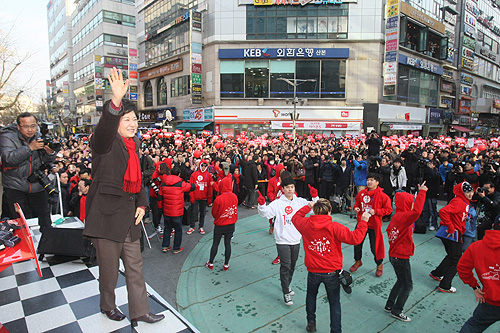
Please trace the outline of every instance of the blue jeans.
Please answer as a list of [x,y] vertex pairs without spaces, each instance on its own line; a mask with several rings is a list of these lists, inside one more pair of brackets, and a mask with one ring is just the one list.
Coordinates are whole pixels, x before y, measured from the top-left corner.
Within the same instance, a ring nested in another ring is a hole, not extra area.
[[204,227],[204,223],[207,204],[207,200],[195,200],[194,204],[193,204],[190,222],[190,226],[191,228],[195,228],[196,215],[195,214],[196,210],[195,207],[198,206],[199,212],[199,228],[203,228]]
[[181,246],[182,238],[182,216],[176,217],[172,217],[164,215],[164,224],[165,226],[164,230],[164,234],[162,243],[162,247],[170,247],[170,236],[171,230],[173,227],[175,231],[174,238],[173,250],[179,250]]
[[306,306],[307,322],[315,322],[316,318],[315,311],[316,313],[316,300],[320,284],[323,283],[325,286],[330,307],[330,328],[331,332],[341,332],[341,315],[340,292],[340,284],[337,272],[327,273],[316,273],[308,272],[306,302]]
[[428,226],[432,226],[437,227],[438,214],[437,209],[437,199],[435,198],[426,198],[423,209],[422,216],[423,220],[426,224]]
[[412,278],[411,273],[411,268],[409,259],[402,259],[393,257],[389,257],[390,261],[395,271],[397,278],[397,280],[391,291],[388,299],[386,303],[386,307],[392,309],[391,313],[397,315],[403,312],[403,308],[413,288]]
[[473,313],[472,317],[468,319],[461,329],[459,333],[469,333],[482,332],[495,322],[500,320],[500,307],[496,306],[486,303],[479,303]]

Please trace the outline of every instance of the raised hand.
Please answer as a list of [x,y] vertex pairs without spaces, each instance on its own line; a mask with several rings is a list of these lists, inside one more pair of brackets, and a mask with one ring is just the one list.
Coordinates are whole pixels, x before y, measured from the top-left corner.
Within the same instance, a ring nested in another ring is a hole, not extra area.
[[316,189],[309,184],[308,185],[310,192],[310,194],[312,198],[318,197],[318,193],[317,189]]
[[121,70],[113,67],[110,74],[106,75],[110,84],[113,94],[112,101],[115,106],[120,106],[121,102],[128,90],[129,82],[128,78],[124,83],[123,79],[123,75]]
[[259,197],[258,197],[257,201],[259,205],[265,205],[265,199],[262,195],[260,191],[256,191],[259,193]]
[[420,185],[419,186],[419,191],[427,191],[428,189],[426,185],[425,186],[426,181],[425,181]]

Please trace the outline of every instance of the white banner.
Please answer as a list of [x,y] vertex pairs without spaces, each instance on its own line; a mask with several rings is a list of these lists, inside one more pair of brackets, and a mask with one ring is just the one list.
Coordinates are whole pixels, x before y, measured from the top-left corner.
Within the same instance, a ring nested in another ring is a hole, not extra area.
[[[297,129],[314,130],[336,130],[357,131],[361,130],[361,122],[321,122],[297,121],[296,123]],[[271,129],[292,129],[293,125],[293,121],[271,121]]]
[[389,124],[389,128],[392,130],[422,130],[422,125],[416,125],[398,124]]

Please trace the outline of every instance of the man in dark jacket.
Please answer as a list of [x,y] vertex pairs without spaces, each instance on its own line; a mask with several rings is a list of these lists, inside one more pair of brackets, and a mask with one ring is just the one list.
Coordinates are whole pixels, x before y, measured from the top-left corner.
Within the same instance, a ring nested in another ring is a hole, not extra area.
[[495,185],[491,182],[485,182],[482,188],[478,188],[477,193],[480,199],[480,201],[484,206],[484,210],[485,218],[481,224],[477,226],[478,240],[480,240],[485,236],[485,231],[491,229],[496,217],[500,215],[500,193],[495,190]]
[[426,224],[431,232],[432,231],[436,230],[437,226],[438,215],[437,206],[437,198],[439,193],[440,183],[440,175],[439,171],[437,167],[438,162],[434,160],[428,161],[423,173],[423,179],[428,189],[422,215],[423,220]]
[[[321,161],[319,155],[318,157],[316,149],[311,149],[307,158],[304,163],[304,167],[306,171],[305,180],[305,187],[308,187],[308,185],[317,189],[319,188],[319,177],[320,165]],[[306,193],[306,197],[310,200],[309,193]]]
[[243,164],[243,168],[244,184],[247,190],[247,194],[245,199],[244,204],[249,208],[255,209],[255,198],[256,190],[258,186],[258,172],[256,163],[259,159],[258,155],[254,155],[253,157],[249,156],[247,162]]
[[333,192],[335,181],[338,177],[339,171],[339,167],[335,164],[330,156],[329,156],[325,162],[321,164],[320,171],[320,178],[319,176],[320,184],[320,198],[324,198],[329,200],[330,196]]
[[48,163],[55,161],[56,156],[55,152],[46,145],[41,137],[41,133],[37,131],[37,120],[32,114],[27,112],[19,115],[16,121],[18,125],[11,125],[2,130],[0,138],[0,154],[2,162],[2,167],[3,185],[5,198],[9,208],[11,218],[18,218],[14,208],[14,203],[18,202],[27,218],[38,217],[41,232],[50,227],[51,223],[47,192],[41,184],[35,173],[39,171],[43,162]]

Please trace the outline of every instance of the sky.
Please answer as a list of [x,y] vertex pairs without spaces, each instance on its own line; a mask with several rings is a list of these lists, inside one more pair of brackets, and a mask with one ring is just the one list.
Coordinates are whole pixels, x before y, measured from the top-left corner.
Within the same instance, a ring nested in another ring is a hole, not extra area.
[[47,7],[48,0],[11,0],[7,1],[2,1],[0,8],[0,31],[1,35],[7,34],[10,42],[18,55],[22,57],[29,53],[29,58],[23,62],[19,68],[14,72],[11,86],[20,87],[25,91],[25,94],[31,97],[35,103],[40,102],[41,97],[45,97],[45,80],[50,79],[49,60],[48,33],[47,22]]

